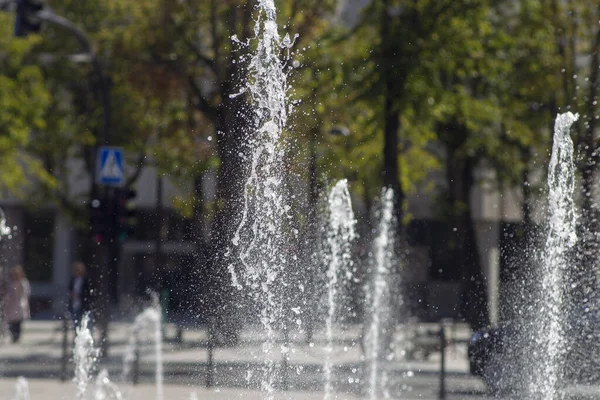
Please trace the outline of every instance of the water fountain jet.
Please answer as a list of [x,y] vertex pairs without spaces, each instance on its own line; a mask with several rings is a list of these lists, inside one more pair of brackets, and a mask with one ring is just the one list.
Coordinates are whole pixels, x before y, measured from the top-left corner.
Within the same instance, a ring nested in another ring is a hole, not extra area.
[[558,386],[565,348],[565,340],[563,322],[563,308],[566,274],[572,260],[570,253],[577,243],[576,226],[576,208],[573,196],[575,188],[575,167],[573,159],[573,143],[570,136],[570,127],[578,119],[578,115],[569,112],[556,117],[552,154],[548,170],[548,205],[547,236],[541,262],[539,291],[535,300],[538,309],[533,323],[534,353],[537,365],[531,368],[532,372],[529,378],[528,390],[530,399],[549,400],[560,398]]
[[325,390],[324,399],[329,400],[333,396],[332,373],[333,366],[332,357],[334,342],[333,326],[340,301],[339,292],[345,290],[353,277],[352,244],[356,237],[355,228],[355,220],[346,180],[340,180],[331,191],[328,199],[329,209],[329,224],[327,234],[327,250],[325,260],[327,267],[327,287],[328,311],[326,321],[326,342],[324,367],[325,383]]
[[259,307],[261,325],[267,336],[262,348],[263,370],[261,388],[267,399],[273,398],[279,378],[278,367],[277,331],[285,328],[284,318],[283,289],[289,285],[285,271],[290,263],[288,256],[289,243],[284,228],[289,218],[289,208],[284,201],[284,156],[287,146],[282,134],[287,122],[288,109],[287,100],[287,76],[284,65],[280,59],[280,49],[291,46],[290,38],[281,39],[277,31],[276,12],[273,0],[260,0],[257,6],[259,17],[255,26],[255,35],[258,39],[256,51],[249,61],[247,86],[241,92],[247,92],[254,108],[253,121],[242,121],[251,128],[246,131],[248,152],[250,156],[249,176],[244,187],[243,198],[243,209],[237,229],[232,240],[231,261],[228,267],[233,285],[241,291],[245,289],[254,304]]
[[85,314],[82,319],[80,325],[76,330],[76,335],[74,343],[74,349],[73,360],[75,364],[75,374],[73,381],[76,386],[76,398],[79,400],[84,400],[88,385],[92,377],[91,375],[98,360],[99,350],[94,345],[94,340],[91,332],[88,326],[90,321],[90,314]]
[[131,366],[136,360],[139,349],[140,342],[144,340],[150,340],[154,343],[155,357],[155,371],[156,393],[156,399],[160,400],[164,399],[163,378],[162,343],[162,323],[161,310],[158,302],[158,298],[155,294],[153,306],[149,307],[135,318],[123,360],[123,379],[126,380],[131,373]]
[[375,400],[381,396],[389,398],[387,372],[381,367],[381,362],[385,357],[388,350],[383,335],[389,336],[394,333],[385,331],[392,328],[388,326],[392,317],[392,304],[390,282],[392,278],[392,270],[397,259],[395,252],[396,242],[395,223],[393,212],[394,191],[390,188],[385,188],[382,193],[380,216],[377,236],[374,243],[374,254],[371,265],[372,273],[372,280],[367,292],[367,305],[371,320],[365,339],[365,347],[367,367],[368,396],[371,400]]

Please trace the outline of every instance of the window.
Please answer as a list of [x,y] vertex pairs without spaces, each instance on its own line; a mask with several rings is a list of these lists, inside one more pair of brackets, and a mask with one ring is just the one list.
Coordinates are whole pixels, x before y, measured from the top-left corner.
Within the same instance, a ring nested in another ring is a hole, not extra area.
[[24,218],[25,235],[24,246],[24,266],[28,279],[33,282],[48,282],[52,281],[53,273],[53,258],[54,234],[55,216],[53,211],[41,211],[31,212],[25,211]]

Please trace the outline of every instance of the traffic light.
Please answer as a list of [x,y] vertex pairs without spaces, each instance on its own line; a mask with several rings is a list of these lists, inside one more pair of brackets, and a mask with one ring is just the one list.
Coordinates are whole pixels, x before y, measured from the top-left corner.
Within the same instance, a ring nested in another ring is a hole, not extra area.
[[37,13],[43,9],[44,5],[42,0],[17,0],[17,4],[15,26],[15,36],[20,37],[26,36],[30,33],[37,33],[40,31],[42,22]]
[[116,219],[115,223],[116,231],[116,237],[120,240],[124,241],[135,233],[135,228],[137,223],[137,219],[135,205],[132,203],[138,193],[132,189],[126,188],[124,189],[117,189],[115,193],[115,208],[116,206],[115,215]]
[[95,198],[91,200],[89,205],[90,219],[90,236],[98,243],[100,243],[111,234],[112,217],[113,213],[109,203],[106,199]]

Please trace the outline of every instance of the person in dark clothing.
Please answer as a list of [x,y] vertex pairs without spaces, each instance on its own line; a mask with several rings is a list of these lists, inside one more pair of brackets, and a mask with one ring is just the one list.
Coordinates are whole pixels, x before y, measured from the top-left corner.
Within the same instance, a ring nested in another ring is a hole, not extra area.
[[75,261],[72,266],[72,277],[69,283],[68,292],[68,308],[76,330],[79,326],[82,318],[84,314],[90,311],[90,283],[86,271],[85,265],[80,261]]

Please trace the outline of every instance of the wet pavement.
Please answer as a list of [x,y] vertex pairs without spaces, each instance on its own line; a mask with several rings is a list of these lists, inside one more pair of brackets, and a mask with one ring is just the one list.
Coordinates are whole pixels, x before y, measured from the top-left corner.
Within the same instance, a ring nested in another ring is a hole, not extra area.
[[[208,367],[209,351],[206,333],[203,329],[185,331],[181,344],[172,340],[175,336],[175,327],[167,324],[163,349],[165,380],[165,399],[189,399],[193,392],[199,399],[262,398],[259,388],[262,363],[262,338],[258,331],[244,330],[239,344],[233,347],[215,347],[212,368]],[[69,363],[68,380],[60,382],[63,337],[61,323],[57,321],[28,321],[24,327],[24,334],[20,343],[13,344],[3,340],[0,346],[0,399],[13,399],[16,378],[23,375],[29,382],[32,400],[73,399],[76,390],[71,382],[73,364]],[[323,348],[325,344],[322,333],[316,333],[311,344],[300,334],[291,335],[286,372],[277,381],[278,390],[277,399],[323,399]],[[440,351],[435,348],[436,336],[424,335],[430,345],[427,351],[417,352],[411,361],[398,362],[393,360],[383,364],[382,369],[387,376],[390,398],[407,399],[440,399]],[[155,366],[152,343],[144,342],[140,350],[139,384],[133,387],[130,377],[122,378],[123,358],[131,332],[128,323],[112,323],[111,327],[109,356],[99,362],[98,369],[107,369],[111,377],[125,394],[127,399],[146,399],[155,397]],[[333,359],[335,367],[333,384],[337,399],[365,399],[366,377],[359,336],[361,331],[357,326],[337,332]],[[446,350],[446,378],[444,382],[446,399],[492,399],[481,380],[469,374],[466,353],[466,340],[469,331],[463,326],[456,326],[448,331],[451,343]],[[578,394],[569,399],[583,399],[600,398],[595,387],[577,387]],[[434,332],[437,325],[424,325],[420,327],[423,332]]]

